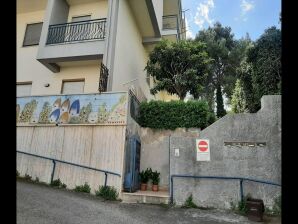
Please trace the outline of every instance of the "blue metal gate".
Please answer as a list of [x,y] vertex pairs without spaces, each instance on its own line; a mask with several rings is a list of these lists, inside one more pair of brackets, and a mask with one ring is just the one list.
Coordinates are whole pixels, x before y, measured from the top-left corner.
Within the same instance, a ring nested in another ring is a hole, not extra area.
[[140,187],[139,175],[140,169],[140,157],[141,143],[139,137],[135,136],[134,136],[129,139],[129,144],[126,151],[126,163],[125,167],[124,186],[124,191],[129,192],[133,192],[137,191]]

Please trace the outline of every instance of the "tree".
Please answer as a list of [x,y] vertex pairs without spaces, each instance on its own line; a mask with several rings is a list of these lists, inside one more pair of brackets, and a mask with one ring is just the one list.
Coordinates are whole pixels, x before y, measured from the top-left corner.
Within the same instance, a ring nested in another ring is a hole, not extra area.
[[231,101],[232,111],[235,113],[242,113],[247,111],[246,109],[247,107],[245,97],[245,95],[242,83],[240,79],[237,79],[233,93]]
[[207,76],[208,66],[211,60],[206,51],[206,45],[200,42],[187,41],[171,42],[164,40],[158,44],[150,54],[145,70],[147,70],[148,74],[152,76],[156,82],[156,85],[149,91],[154,95],[160,91],[165,90],[171,94],[177,94],[180,100],[184,99],[188,91],[197,96],[203,88],[203,85]]
[[216,91],[216,105],[217,107],[216,114],[218,118],[222,117],[227,114],[226,113],[226,112],[224,108],[222,93],[221,87],[222,86],[218,85]]
[[281,68],[281,31],[275,27],[271,27],[266,29],[264,33],[256,42],[253,48],[248,51],[248,56],[247,61],[251,64],[252,68],[252,82],[254,93],[254,99],[256,106],[254,109],[254,112],[260,108],[260,100],[263,95],[272,95],[281,93],[281,77],[282,73]]
[[[231,93],[233,88],[224,88],[230,84],[234,85],[236,72],[235,71],[237,67],[235,64],[239,61],[235,51],[233,54],[233,50],[235,47],[235,41],[230,27],[224,27],[218,22],[216,22],[213,27],[200,31],[196,36],[195,41],[200,41],[206,43],[208,55],[214,60],[211,66],[211,71],[208,75],[205,85],[204,92],[204,97],[208,102],[209,106],[213,108],[214,103],[212,102],[213,100],[215,89],[216,91],[216,101],[217,107],[221,107],[223,100],[222,87],[226,94],[231,98]],[[219,110],[223,110],[224,112],[224,107]],[[226,114],[221,112],[220,112],[220,114]]]

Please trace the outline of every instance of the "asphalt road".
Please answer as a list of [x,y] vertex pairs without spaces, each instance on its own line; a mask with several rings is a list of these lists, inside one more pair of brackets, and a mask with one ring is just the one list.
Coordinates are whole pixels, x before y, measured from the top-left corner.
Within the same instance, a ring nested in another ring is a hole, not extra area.
[[225,224],[236,223],[247,224],[254,223],[248,221],[246,217],[240,216],[230,212],[219,210],[206,210],[192,209],[168,208],[158,205],[136,204],[128,204],[117,202],[103,201],[102,199],[86,194],[73,192],[21,181],[17,181],[17,223],[20,224],[142,224],[169,223],[190,224],[194,223],[199,224]]

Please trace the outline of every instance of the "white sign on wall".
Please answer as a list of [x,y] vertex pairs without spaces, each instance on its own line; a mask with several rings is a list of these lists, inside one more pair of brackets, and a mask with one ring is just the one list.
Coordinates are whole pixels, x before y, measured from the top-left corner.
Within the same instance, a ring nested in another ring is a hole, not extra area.
[[197,157],[197,161],[210,161],[210,149],[209,140],[207,139],[196,139],[196,147]]

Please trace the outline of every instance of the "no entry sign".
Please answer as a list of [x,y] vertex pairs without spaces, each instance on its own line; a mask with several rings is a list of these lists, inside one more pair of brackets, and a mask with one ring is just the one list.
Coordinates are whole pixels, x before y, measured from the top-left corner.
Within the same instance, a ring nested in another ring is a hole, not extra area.
[[210,161],[210,151],[209,140],[207,139],[196,139],[196,147],[197,157],[197,161]]

